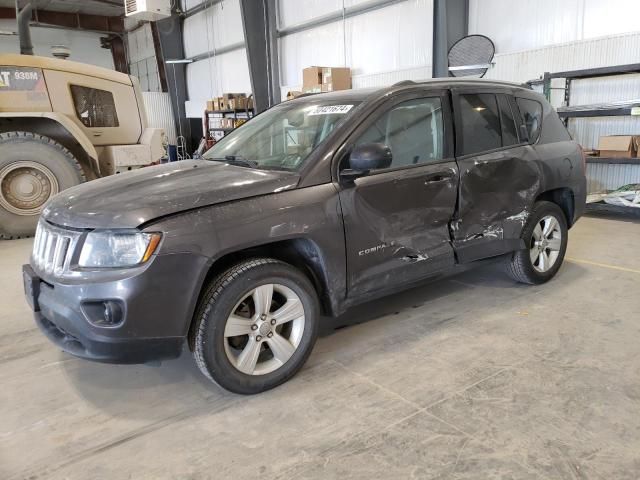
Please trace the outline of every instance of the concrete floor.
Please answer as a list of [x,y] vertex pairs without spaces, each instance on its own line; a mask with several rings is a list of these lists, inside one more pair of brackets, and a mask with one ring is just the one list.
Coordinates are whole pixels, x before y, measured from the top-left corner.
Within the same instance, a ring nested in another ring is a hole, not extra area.
[[188,355],[159,367],[102,365],[78,360],[58,351],[35,329],[23,299],[19,266],[27,259],[31,240],[0,242],[0,479],[93,479],[362,478],[553,478],[637,479],[640,475],[640,223],[592,217],[582,219],[570,234],[568,260],[552,283],[535,287],[516,285],[494,268],[484,268],[357,308],[340,320],[353,325],[321,337],[307,366],[288,384],[260,396],[246,397],[229,394],[204,380]]

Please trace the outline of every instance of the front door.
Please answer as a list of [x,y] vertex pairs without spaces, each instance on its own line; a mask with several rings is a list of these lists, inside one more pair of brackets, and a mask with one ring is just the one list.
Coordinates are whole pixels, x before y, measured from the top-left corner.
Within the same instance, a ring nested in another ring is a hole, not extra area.
[[344,221],[347,253],[348,297],[355,297],[398,286],[423,278],[454,264],[454,256],[449,233],[449,223],[455,210],[458,178],[457,166],[452,154],[451,112],[448,95],[442,92],[421,92],[393,100],[383,109],[383,113],[357,130],[348,145],[340,167],[346,168],[348,164],[348,152],[355,146],[371,143],[382,143],[390,147],[393,157],[391,167],[375,171],[350,183],[341,183],[340,199]]

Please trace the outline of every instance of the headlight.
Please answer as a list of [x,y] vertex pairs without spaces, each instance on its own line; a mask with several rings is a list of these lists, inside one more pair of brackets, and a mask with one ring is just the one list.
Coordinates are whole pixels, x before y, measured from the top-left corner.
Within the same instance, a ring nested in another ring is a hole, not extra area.
[[155,251],[161,238],[161,233],[121,232],[106,231],[104,232],[92,232],[88,234],[82,248],[78,263],[79,267],[99,268],[104,267],[131,267],[146,262]]

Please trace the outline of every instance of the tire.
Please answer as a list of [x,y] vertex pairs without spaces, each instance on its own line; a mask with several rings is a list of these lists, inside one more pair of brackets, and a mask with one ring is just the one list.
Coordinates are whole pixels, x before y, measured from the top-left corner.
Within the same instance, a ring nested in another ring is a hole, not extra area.
[[13,131],[0,133],[0,238],[7,239],[26,237],[33,234],[40,214],[47,200],[60,191],[79,184],[86,180],[85,174],[75,157],[63,146],[51,138],[29,132]]
[[[189,343],[197,364],[203,374],[225,389],[238,394],[256,394],[278,386],[293,377],[306,361],[311,352],[317,336],[319,313],[318,299],[313,285],[303,273],[286,263],[270,258],[257,258],[238,263],[209,282],[197,307],[189,337]],[[273,289],[271,302],[261,300],[268,298],[269,284]],[[264,310],[260,304],[271,305]],[[252,369],[251,361],[255,356],[256,360]],[[288,304],[287,311],[280,308]],[[233,322],[228,320],[233,312]],[[267,310],[269,314],[259,314]]]
[[[566,252],[568,236],[567,220],[563,211],[557,204],[545,201],[536,202],[520,237],[525,241],[527,248],[514,253],[507,265],[507,271],[517,282],[529,284],[542,284],[554,277],[561,266]],[[547,227],[551,227],[553,223],[546,224],[548,218],[553,218],[557,223],[557,227],[549,230],[550,237],[542,244],[537,240]],[[546,263],[541,257],[542,253],[550,263]]]

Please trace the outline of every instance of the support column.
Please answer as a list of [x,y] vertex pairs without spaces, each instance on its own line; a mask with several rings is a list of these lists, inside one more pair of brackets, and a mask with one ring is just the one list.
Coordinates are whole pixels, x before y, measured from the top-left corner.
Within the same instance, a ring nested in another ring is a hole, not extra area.
[[256,111],[258,113],[280,102],[281,97],[280,88],[277,34],[276,0],[240,0],[241,11],[250,76]]
[[[167,88],[170,95],[177,133],[185,138],[187,152],[191,153],[199,140],[192,138],[191,123],[187,117],[185,103],[187,99],[186,70],[186,64],[172,64],[166,66],[166,76]],[[174,12],[170,18],[163,19],[156,22],[159,42],[162,54],[162,61],[184,59],[184,53],[181,17]]]
[[449,77],[448,66],[448,51],[454,43],[468,34],[468,25],[469,9],[468,0],[434,0],[433,25],[433,46],[432,77]]

